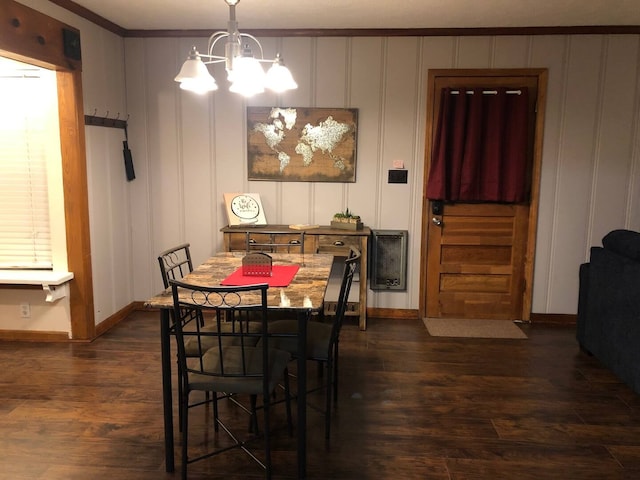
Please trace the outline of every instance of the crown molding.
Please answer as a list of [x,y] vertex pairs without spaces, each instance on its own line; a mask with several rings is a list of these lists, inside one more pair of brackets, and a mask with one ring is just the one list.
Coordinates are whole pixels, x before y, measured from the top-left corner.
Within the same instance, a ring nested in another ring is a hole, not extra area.
[[[455,28],[361,29],[248,29],[243,31],[257,37],[379,37],[404,36],[431,37],[436,36],[511,36],[534,35],[625,35],[640,34],[640,25],[594,25],[592,26],[554,26]],[[126,29],[102,17],[70,0],[48,0],[51,2],[105,29],[122,37],[209,37],[215,30],[152,30]]]

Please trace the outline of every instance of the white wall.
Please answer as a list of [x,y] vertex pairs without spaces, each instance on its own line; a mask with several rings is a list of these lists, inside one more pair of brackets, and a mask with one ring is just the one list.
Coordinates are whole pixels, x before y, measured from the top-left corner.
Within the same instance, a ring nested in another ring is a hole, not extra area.
[[[100,323],[114,313],[135,300],[132,287],[132,251],[130,193],[131,186],[126,179],[123,155],[123,142],[126,134],[122,129],[94,126],[86,126],[86,140],[90,225],[95,323]],[[129,114],[126,103],[124,64],[124,41],[120,37],[90,23],[83,21],[73,25],[81,29],[83,61],[83,95],[85,114],[126,120]]]
[[[81,29],[85,113],[129,115],[129,136],[137,177],[132,183],[125,180],[119,131],[87,127],[93,270],[97,323],[135,300],[144,300],[161,290],[156,253],[179,242],[190,241],[196,263],[223,247],[220,229],[227,224],[221,194],[230,191],[260,192],[270,223],[328,223],[333,213],[347,207],[362,216],[366,224],[375,229],[404,229],[409,231],[408,291],[404,292],[370,292],[370,307],[416,309],[418,305],[421,215],[427,75],[430,68],[549,68],[549,75],[533,305],[534,313],[576,313],[579,264],[587,259],[589,246],[599,244],[603,235],[613,228],[640,229],[640,35],[445,37],[263,38],[267,57],[280,50],[301,88],[281,96],[265,94],[246,101],[225,91],[221,66],[212,70],[223,88],[207,97],[195,97],[181,91],[173,80],[192,43],[204,50],[206,38],[119,38],[51,4],[33,0],[20,1]],[[356,182],[349,184],[254,182],[247,181],[245,109],[247,105],[342,107],[359,108],[359,122]],[[403,160],[409,171],[409,184],[387,184],[387,171],[396,159]]]
[[[267,57],[279,49],[301,88],[281,96],[265,94],[246,101],[225,91],[225,79],[219,67],[212,69],[222,88],[208,97],[196,97],[179,90],[173,79],[192,43],[204,50],[206,39],[129,38],[125,40],[128,107],[131,114],[131,136],[139,175],[132,198],[135,299],[144,299],[161,288],[153,255],[179,242],[190,241],[196,263],[223,247],[219,229],[226,225],[221,194],[230,191],[260,192],[269,223],[327,223],[334,212],[350,207],[372,228],[409,230],[408,292],[370,292],[369,307],[417,309],[418,305],[421,215],[427,76],[429,68],[549,68],[549,75],[533,305],[533,313],[576,313],[579,264],[587,259],[589,246],[599,244],[603,235],[613,228],[640,229],[639,191],[640,183],[640,115],[639,36],[580,35],[568,36],[288,38],[263,40]],[[356,183],[346,184],[251,182],[247,181],[245,107],[249,105],[342,107],[359,108],[359,122]],[[409,171],[409,184],[387,184],[387,172],[395,159],[403,160]]]

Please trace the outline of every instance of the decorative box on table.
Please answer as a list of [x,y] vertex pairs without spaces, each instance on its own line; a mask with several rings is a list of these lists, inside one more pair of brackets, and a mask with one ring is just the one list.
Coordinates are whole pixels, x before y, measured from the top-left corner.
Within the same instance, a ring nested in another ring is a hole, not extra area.
[[360,230],[363,228],[363,224],[359,216],[351,213],[347,207],[346,212],[336,213],[331,222],[331,227],[334,228],[348,230]]
[[363,228],[363,224],[361,221],[353,222],[345,222],[332,220],[331,223],[331,227],[334,228],[348,230],[360,230]]
[[260,252],[256,252],[245,255],[242,260],[242,275],[247,276],[251,276],[268,277],[272,275],[272,257],[266,253]]

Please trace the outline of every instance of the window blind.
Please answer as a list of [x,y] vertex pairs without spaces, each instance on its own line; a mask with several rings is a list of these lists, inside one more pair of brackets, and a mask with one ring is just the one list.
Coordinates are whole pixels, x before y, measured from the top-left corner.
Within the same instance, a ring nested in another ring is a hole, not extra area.
[[53,73],[23,64],[14,63],[23,67],[8,70],[4,61],[0,73],[0,103],[3,107],[0,112],[0,268],[52,268],[52,257],[47,176],[47,131],[50,100],[44,97],[51,93],[50,82],[55,80]]

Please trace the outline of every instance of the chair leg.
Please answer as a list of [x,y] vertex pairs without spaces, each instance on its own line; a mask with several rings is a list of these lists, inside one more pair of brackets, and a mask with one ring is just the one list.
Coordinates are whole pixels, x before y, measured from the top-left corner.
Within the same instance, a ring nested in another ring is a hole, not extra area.
[[250,409],[251,411],[249,427],[249,432],[258,435],[259,432],[257,414],[257,395],[250,395]]
[[178,409],[179,417],[178,421],[179,427],[179,431],[182,431],[182,418],[184,414],[183,409],[182,397],[183,393],[182,382],[182,374],[179,362],[177,362],[178,380]]
[[328,441],[330,437],[331,413],[333,382],[333,378],[334,370],[331,358],[327,363],[326,395],[325,423],[325,439]]
[[181,425],[182,441],[181,464],[181,476],[182,480],[187,480],[188,451],[188,410],[189,394],[187,391],[180,399],[180,404],[183,410],[182,416],[180,420]]
[[289,374],[288,369],[285,369],[284,378],[285,399],[286,413],[287,421],[289,436],[293,435],[292,423],[291,404],[290,385]]
[[[263,409],[263,420],[264,424],[263,429],[264,429],[263,433],[265,448],[265,477],[267,480],[271,480],[271,459],[270,436],[270,414],[270,407],[269,400],[268,396],[264,396],[263,401],[264,402]],[[257,432],[257,420],[256,422],[256,434]]]
[[211,392],[213,396],[212,398],[214,415],[213,424],[214,422],[214,431],[217,432],[219,431],[219,425],[218,420],[219,416],[218,403],[218,396],[217,392]]
[[338,341],[336,341],[333,354],[333,363],[334,367],[333,378],[333,389],[334,403],[337,403],[338,397],[338,365],[339,361],[338,348]]

